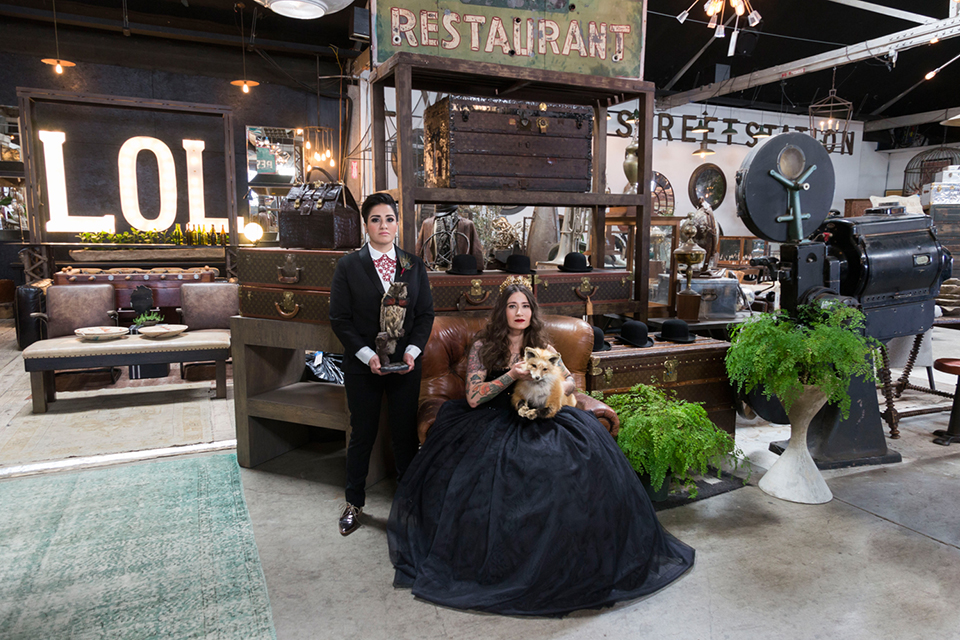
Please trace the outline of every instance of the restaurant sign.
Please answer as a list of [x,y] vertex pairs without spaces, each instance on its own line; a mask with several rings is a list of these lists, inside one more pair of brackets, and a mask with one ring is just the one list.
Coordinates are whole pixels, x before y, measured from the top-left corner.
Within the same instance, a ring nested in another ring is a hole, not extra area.
[[403,51],[461,59],[593,75],[626,77],[642,79],[645,35],[646,0],[480,0],[372,0],[374,63],[382,63],[395,53]]

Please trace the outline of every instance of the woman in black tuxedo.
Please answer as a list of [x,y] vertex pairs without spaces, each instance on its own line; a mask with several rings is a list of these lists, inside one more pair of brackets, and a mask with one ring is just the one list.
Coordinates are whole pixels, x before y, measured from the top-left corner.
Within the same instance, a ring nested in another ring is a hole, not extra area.
[[[421,375],[420,355],[430,335],[434,317],[433,304],[426,268],[421,259],[399,249],[394,243],[398,229],[397,203],[389,194],[375,193],[366,198],[360,210],[370,241],[358,251],[347,255],[338,261],[333,279],[330,302],[331,327],[344,347],[344,377],[352,431],[347,453],[346,504],[339,518],[339,529],[342,536],[351,533],[359,526],[359,516],[365,503],[365,484],[371,452],[377,435],[382,398],[386,392],[392,443],[398,475],[403,475],[418,449],[416,422]],[[380,360],[375,351],[375,339],[380,330],[381,300],[390,282],[401,281],[407,283],[407,303],[402,335],[397,342],[394,358],[401,356],[408,369],[397,373],[382,373]]]

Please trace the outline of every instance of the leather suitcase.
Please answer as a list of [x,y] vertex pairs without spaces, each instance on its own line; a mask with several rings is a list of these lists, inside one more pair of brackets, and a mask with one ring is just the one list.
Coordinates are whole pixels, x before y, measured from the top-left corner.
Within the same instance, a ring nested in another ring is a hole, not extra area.
[[308,249],[345,249],[358,248],[362,245],[361,218],[357,204],[346,185],[339,183],[314,183],[294,186],[280,201],[280,209],[278,217],[279,241],[281,246]]
[[329,324],[329,313],[330,291],[322,291],[241,285],[240,290],[240,316],[320,324]]
[[591,187],[592,163],[593,111],[590,107],[450,95],[425,110],[424,117],[424,165],[426,186],[431,187],[471,189],[500,189],[573,192],[588,192]]
[[268,247],[270,248],[240,248],[238,256],[238,278],[241,285],[301,290],[329,291],[338,260],[351,251],[315,250],[296,250]]
[[435,313],[443,315],[488,315],[500,294],[500,286],[511,274],[497,271],[471,275],[453,275],[442,272],[430,272],[428,276],[434,303]]
[[[634,287],[632,274],[625,269],[595,269],[589,272],[578,273],[540,270],[535,279],[537,301],[545,313],[565,315],[589,315],[607,313],[631,313],[639,310],[636,301],[632,300]],[[592,303],[592,313],[587,313],[587,299]]]
[[587,391],[601,391],[606,395],[625,391],[639,383],[675,390],[679,399],[703,404],[714,424],[732,435],[736,429],[735,393],[726,372],[725,356],[730,343],[699,336],[694,343],[684,344],[656,341],[653,347],[638,348],[617,344],[607,351],[593,353],[590,357],[586,379]]
[[219,272],[215,269],[182,270],[175,268],[168,269],[162,268],[148,270],[133,268],[121,268],[106,270],[87,268],[75,268],[54,273],[54,285],[112,284],[115,289],[116,304],[118,309],[131,309],[131,295],[138,286],[146,286],[153,290],[153,304],[157,307],[179,307],[181,303],[180,298],[180,287],[184,282],[197,283],[212,283]]

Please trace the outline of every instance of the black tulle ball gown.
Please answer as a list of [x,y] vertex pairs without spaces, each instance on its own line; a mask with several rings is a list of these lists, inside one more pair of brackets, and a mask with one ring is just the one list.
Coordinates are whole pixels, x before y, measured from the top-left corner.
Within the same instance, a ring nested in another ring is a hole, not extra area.
[[396,586],[411,587],[414,595],[441,605],[507,614],[556,616],[580,609],[599,608],[650,594],[674,581],[693,566],[695,551],[662,529],[641,483],[613,439],[591,413],[565,406],[553,419],[525,420],[509,406],[509,389],[475,410],[464,401],[449,401],[442,406],[426,440],[399,485],[388,523],[388,539]]

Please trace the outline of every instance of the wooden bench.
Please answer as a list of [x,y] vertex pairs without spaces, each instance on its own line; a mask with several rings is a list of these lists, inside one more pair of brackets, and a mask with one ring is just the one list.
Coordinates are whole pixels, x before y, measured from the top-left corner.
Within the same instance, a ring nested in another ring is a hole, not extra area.
[[56,400],[54,374],[55,370],[66,370],[149,364],[164,364],[203,361],[214,361],[216,365],[216,398],[226,398],[226,361],[230,356],[230,330],[206,329],[186,332],[171,338],[150,339],[139,335],[128,335],[114,340],[98,342],[86,342],[75,336],[62,336],[38,341],[25,348],[22,353],[26,372],[30,373],[34,414],[47,412],[47,404]]

